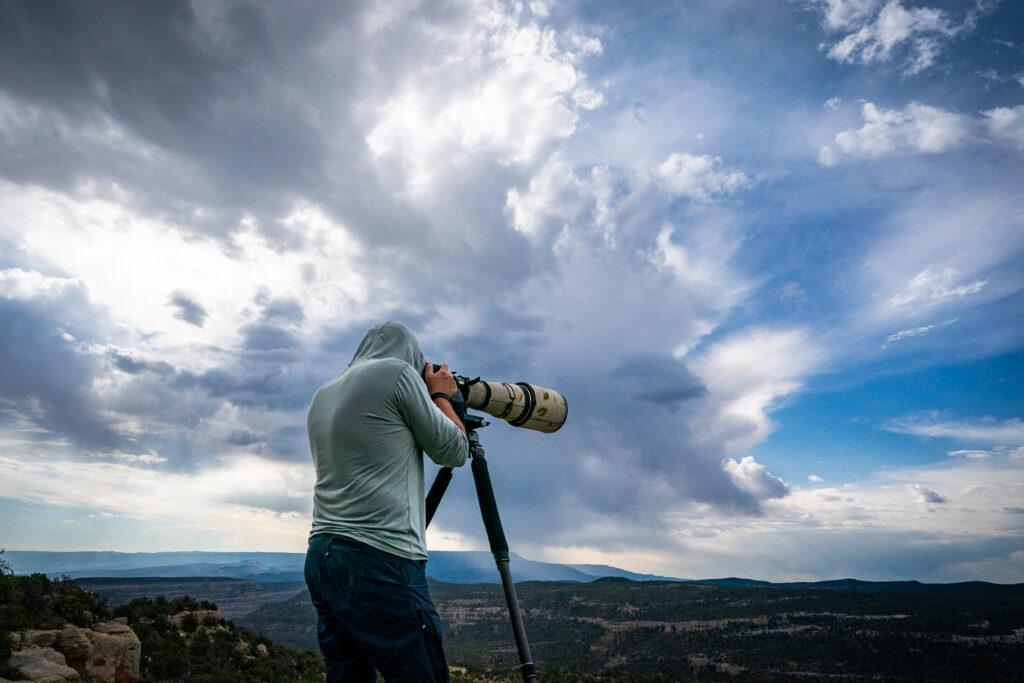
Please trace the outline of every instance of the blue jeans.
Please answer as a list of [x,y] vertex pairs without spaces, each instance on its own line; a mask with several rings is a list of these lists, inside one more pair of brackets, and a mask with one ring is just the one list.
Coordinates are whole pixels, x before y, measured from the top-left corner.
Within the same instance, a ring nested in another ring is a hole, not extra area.
[[375,668],[389,682],[448,682],[449,674],[442,646],[441,622],[430,596],[424,571],[426,562],[405,559],[338,535],[321,533],[311,536],[305,562],[305,580],[318,616],[318,641],[325,660],[328,682],[375,683]]

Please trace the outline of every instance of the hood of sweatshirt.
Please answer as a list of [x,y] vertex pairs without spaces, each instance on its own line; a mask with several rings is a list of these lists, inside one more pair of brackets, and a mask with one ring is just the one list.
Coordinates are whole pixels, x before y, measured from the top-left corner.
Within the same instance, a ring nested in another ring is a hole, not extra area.
[[415,337],[402,323],[388,321],[377,325],[370,329],[361,341],[349,366],[368,360],[376,359],[395,358],[410,364],[417,373],[421,373],[426,361]]

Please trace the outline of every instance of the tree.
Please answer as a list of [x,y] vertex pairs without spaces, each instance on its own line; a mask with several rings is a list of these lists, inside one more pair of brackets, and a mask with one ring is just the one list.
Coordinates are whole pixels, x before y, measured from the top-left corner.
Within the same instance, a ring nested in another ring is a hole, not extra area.
[[194,613],[190,612],[181,619],[181,628],[184,632],[189,633],[195,632],[199,625],[198,619]]

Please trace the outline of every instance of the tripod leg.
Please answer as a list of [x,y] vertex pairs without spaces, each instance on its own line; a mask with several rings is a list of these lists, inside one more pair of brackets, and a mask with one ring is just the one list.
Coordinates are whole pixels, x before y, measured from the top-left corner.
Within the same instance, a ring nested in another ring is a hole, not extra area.
[[483,450],[475,440],[475,434],[471,441],[473,449],[472,470],[477,496],[491,551],[495,559],[502,582],[520,662],[520,669],[523,681],[537,682],[535,665],[532,660],[524,625],[509,566],[509,549],[502,527]]
[[429,526],[439,504],[445,493],[448,486],[452,479],[453,471],[451,467],[442,467],[437,474],[426,497],[425,506],[426,514],[425,525]]

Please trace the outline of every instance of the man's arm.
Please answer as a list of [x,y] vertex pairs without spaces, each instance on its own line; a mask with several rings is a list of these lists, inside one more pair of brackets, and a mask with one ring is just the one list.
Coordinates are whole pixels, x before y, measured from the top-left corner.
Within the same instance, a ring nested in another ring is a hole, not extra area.
[[434,403],[441,411],[448,418],[465,434],[465,426],[454,410],[451,400],[439,396],[434,398],[435,393],[443,393],[449,396],[454,396],[458,389],[455,379],[449,370],[447,364],[442,364],[437,372],[433,372],[433,363],[428,362],[423,369],[423,375],[427,390]]
[[[418,373],[411,366],[407,366],[400,373],[397,384],[397,393],[398,407],[405,423],[412,432],[418,446],[436,463],[443,466],[456,467],[463,465],[468,458],[469,446],[463,425],[458,420],[453,410],[449,416],[438,403],[448,403],[445,399],[431,400],[428,393],[427,386]],[[452,410],[449,403],[447,409]]]

